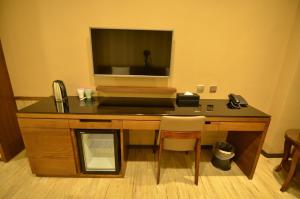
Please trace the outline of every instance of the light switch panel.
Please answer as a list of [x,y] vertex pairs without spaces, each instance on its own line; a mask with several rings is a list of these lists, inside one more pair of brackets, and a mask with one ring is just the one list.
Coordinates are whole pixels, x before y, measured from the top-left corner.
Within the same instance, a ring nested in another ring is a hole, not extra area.
[[210,85],[209,92],[212,93],[216,93],[217,91],[217,86],[216,85],[212,85],[211,87]]
[[204,91],[204,85],[200,84],[198,85],[197,86],[197,93],[203,93]]

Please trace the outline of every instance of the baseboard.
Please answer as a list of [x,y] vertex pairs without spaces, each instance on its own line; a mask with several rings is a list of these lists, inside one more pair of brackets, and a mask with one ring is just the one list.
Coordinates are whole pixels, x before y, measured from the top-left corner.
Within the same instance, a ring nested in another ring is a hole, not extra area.
[[[153,147],[153,145],[128,145],[128,148],[131,149],[152,149]],[[207,149],[211,150],[213,147],[213,145],[201,145],[201,149]]]
[[264,157],[269,158],[282,158],[283,157],[283,153],[267,153],[266,151],[262,150],[261,153]]

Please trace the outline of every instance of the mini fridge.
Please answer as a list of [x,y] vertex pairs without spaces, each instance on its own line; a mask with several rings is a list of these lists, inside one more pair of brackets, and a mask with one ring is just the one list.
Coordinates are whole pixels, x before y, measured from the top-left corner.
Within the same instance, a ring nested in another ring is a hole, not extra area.
[[75,129],[77,140],[79,153],[81,166],[81,172],[86,173],[118,174],[120,170],[120,130],[109,130],[111,129],[105,130],[101,129],[97,130],[88,129]]

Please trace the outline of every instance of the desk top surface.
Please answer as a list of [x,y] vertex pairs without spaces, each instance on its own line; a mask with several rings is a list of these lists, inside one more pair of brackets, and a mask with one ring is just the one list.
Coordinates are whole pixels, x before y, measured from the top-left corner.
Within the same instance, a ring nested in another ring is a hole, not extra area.
[[20,110],[19,113],[29,113],[52,114],[83,114],[116,115],[143,115],[156,116],[165,115],[188,116],[194,116],[201,115],[211,117],[270,117],[269,115],[251,106],[240,108],[242,109],[229,109],[227,106],[228,100],[222,99],[201,99],[200,102],[199,107],[178,107],[174,98],[139,98],[117,97],[95,97],[91,100],[86,100],[80,101],[76,96],[69,96],[66,103],[56,102],[53,97],[48,97]]

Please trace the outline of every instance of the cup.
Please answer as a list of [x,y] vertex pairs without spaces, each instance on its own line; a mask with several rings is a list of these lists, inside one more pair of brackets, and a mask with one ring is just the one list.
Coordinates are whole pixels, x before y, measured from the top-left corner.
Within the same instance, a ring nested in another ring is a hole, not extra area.
[[92,89],[91,89],[87,88],[89,89],[84,89],[84,92],[87,99],[91,99],[92,97]]
[[80,89],[77,89],[78,96],[80,100],[83,100],[84,98],[84,89],[82,88],[78,88]]

